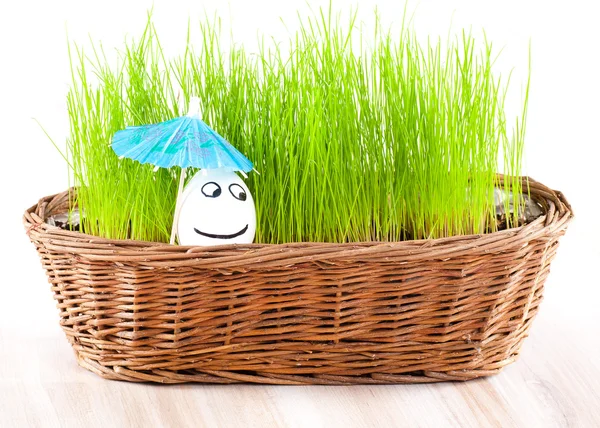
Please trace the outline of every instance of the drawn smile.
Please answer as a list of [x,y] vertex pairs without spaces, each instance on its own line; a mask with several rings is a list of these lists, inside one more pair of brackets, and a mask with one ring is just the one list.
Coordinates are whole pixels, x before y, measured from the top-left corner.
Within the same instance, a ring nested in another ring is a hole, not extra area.
[[248,229],[248,223],[244,228],[237,232],[233,234],[226,235],[220,234],[216,234],[206,233],[194,228],[194,231],[200,235],[210,238],[217,239],[231,239],[239,236],[244,234]]

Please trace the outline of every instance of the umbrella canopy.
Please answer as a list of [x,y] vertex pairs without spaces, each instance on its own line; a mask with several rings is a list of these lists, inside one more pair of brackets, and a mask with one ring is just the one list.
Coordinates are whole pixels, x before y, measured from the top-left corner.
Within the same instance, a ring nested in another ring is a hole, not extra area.
[[250,172],[253,168],[253,163],[222,137],[201,120],[199,110],[199,98],[192,98],[188,115],[157,124],[129,127],[114,134],[112,142],[112,148],[118,156],[132,159],[144,164],[149,163],[159,167],[169,168],[175,166],[184,168],[191,167],[206,169],[226,168],[236,171]]

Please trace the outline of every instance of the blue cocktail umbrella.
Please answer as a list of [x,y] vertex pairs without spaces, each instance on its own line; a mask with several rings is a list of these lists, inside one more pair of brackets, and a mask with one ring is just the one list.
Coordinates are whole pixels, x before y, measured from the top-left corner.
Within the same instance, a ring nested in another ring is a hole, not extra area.
[[[184,184],[186,168],[191,167],[206,169],[215,169],[222,168],[237,171],[248,172],[253,169],[253,163],[222,137],[201,120],[200,113],[200,98],[192,97],[187,115],[157,124],[129,127],[114,134],[112,142],[112,148],[119,157],[126,157],[138,161],[143,164],[149,163],[158,167],[169,168],[177,165],[182,168],[179,184],[176,207],[180,207],[178,200]],[[170,243],[174,244],[175,230],[175,222],[174,220]]]

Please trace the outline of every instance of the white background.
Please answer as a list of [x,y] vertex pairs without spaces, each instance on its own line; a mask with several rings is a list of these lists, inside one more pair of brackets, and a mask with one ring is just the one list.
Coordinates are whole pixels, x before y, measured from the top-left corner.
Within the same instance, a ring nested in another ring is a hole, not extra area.
[[[593,1],[424,1],[409,3],[409,10],[416,8],[415,26],[421,37],[446,35],[451,22],[454,29],[471,28],[476,36],[483,29],[497,48],[505,47],[497,71],[506,73],[515,66],[513,85],[515,95],[509,111],[517,108],[527,66],[528,43],[532,44],[532,81],[527,129],[526,174],[565,194],[575,210],[576,219],[563,239],[549,279],[540,315],[530,335],[544,338],[544,349],[559,349],[573,345],[563,341],[569,337],[592,338],[581,349],[583,363],[598,367],[600,326],[600,253],[598,169],[600,134],[600,16]],[[0,173],[0,225],[3,229],[4,242],[0,247],[0,364],[15,364],[0,373],[12,372],[26,382],[35,382],[44,363],[33,357],[21,359],[18,354],[30,341],[51,339],[68,358],[72,358],[58,324],[57,313],[36,254],[21,226],[21,213],[43,196],[63,191],[67,186],[66,164],[32,118],[38,119],[58,144],[63,146],[68,130],[65,97],[70,80],[67,50],[67,30],[70,39],[85,45],[89,36],[102,42],[107,52],[122,46],[126,37],[138,37],[146,22],[146,12],[153,4],[148,1],[13,1],[0,3]],[[293,29],[296,23],[296,10],[310,14],[305,1],[156,1],[154,5],[154,19],[167,55],[179,54],[183,45],[188,17],[194,22],[206,11],[210,17],[217,9],[227,25],[231,24],[234,40],[251,48],[261,33],[285,40],[289,31],[281,24],[280,17]],[[377,5],[385,25],[399,25],[403,6],[399,1],[360,1],[360,20],[370,21]],[[347,11],[355,2],[334,1],[334,9]],[[582,393],[582,397],[599,397],[600,391]],[[534,351],[526,342],[524,359]],[[329,2],[311,1],[313,9]]]

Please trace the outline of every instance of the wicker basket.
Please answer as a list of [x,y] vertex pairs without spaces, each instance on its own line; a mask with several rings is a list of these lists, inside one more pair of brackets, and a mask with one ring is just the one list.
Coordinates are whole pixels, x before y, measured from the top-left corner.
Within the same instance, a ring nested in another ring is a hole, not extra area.
[[309,243],[278,245],[234,245],[215,247],[188,247],[127,240],[109,240],[66,230],[44,223],[49,216],[68,210],[69,192],[43,198],[23,215],[25,227],[40,256],[60,311],[60,323],[74,349],[79,364],[104,378],[130,381],[231,383],[310,384],[405,383],[471,379],[494,374],[516,359],[542,299],[543,286],[559,242],[573,216],[569,205],[561,194],[529,179],[531,197],[543,207],[544,215],[526,226],[489,234],[393,243]]

